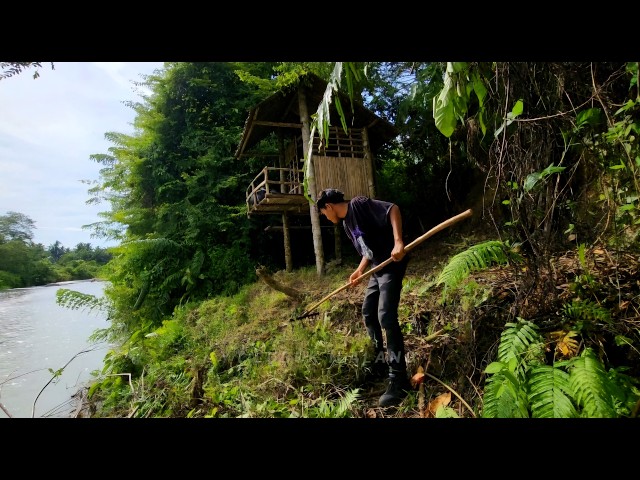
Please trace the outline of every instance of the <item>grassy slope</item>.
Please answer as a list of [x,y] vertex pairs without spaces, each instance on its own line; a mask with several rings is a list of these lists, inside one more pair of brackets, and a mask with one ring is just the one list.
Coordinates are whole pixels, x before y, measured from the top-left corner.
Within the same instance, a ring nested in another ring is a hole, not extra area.
[[[494,359],[504,324],[518,316],[535,321],[549,331],[559,328],[554,303],[566,301],[574,293],[571,286],[580,273],[580,263],[572,251],[554,260],[553,276],[559,296],[553,299],[536,298],[536,291],[524,292],[517,272],[512,266],[491,268],[471,274],[446,303],[442,303],[442,289],[434,280],[452,256],[486,239],[446,232],[428,240],[414,250],[406,275],[399,313],[407,347],[407,362],[411,376],[425,372],[424,380],[398,408],[380,409],[376,403],[385,386],[381,381],[369,380],[363,367],[369,346],[360,313],[365,283],[342,290],[317,308],[314,315],[300,320],[296,318],[310,306],[345,283],[355,265],[329,266],[325,277],[319,278],[312,266],[290,272],[272,272],[272,279],[300,293],[300,299],[289,296],[259,280],[232,297],[216,298],[196,305],[186,306],[157,335],[146,340],[145,370],[130,394],[128,384],[122,387],[123,400],[117,401],[96,395],[93,416],[200,417],[430,417],[441,402],[461,417],[480,416],[485,366]],[[595,248],[591,272],[594,282],[606,285],[613,267],[612,257]],[[631,375],[640,376],[638,351],[632,348],[619,353],[609,344],[607,353],[615,363],[632,366]],[[638,283],[623,282],[628,312],[638,311]],[[637,266],[628,257],[624,264],[631,280],[637,272]],[[607,336],[604,329],[592,333],[596,341]],[[513,310],[517,298],[518,310]]]

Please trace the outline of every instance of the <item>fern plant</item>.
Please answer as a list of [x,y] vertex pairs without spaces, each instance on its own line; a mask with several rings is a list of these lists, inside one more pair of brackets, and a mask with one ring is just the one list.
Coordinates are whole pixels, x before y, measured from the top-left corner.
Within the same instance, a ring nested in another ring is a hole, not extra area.
[[458,287],[463,280],[466,279],[471,272],[483,270],[493,265],[507,265],[510,261],[520,262],[523,258],[505,242],[495,240],[491,240],[473,246],[462,252],[452,257],[449,262],[443,269],[436,280],[436,285],[443,284],[442,303],[445,303],[450,292]]
[[95,310],[107,312],[108,314],[110,305],[106,298],[84,293],[64,288],[61,288],[56,291],[56,303],[60,306],[74,310],[86,310],[91,311]]
[[506,323],[506,329],[502,332],[496,361],[488,365],[485,371],[488,375],[483,398],[482,418],[572,418],[577,417],[600,418],[610,418],[630,416],[640,398],[637,382],[617,369],[606,370],[591,348],[585,348],[580,355],[568,360],[554,362],[550,365],[545,364],[544,339],[533,322],[518,318],[518,323]]
[[614,399],[620,396],[615,384],[611,382],[602,364],[596,357],[591,349],[587,348],[583,351],[582,355],[570,361],[570,373],[569,383],[576,402],[582,409],[582,417],[616,418],[617,416]]
[[574,322],[575,328],[582,332],[587,332],[591,330],[597,325],[606,325],[611,323],[611,315],[610,310],[590,300],[579,301],[574,299],[570,304],[563,305],[562,312],[564,317]]
[[533,368],[530,373],[528,398],[530,403],[531,418],[571,418],[578,417],[578,413],[572,402],[571,397],[570,375],[565,371],[560,368],[562,366],[560,362],[556,362],[553,366],[549,365],[541,365]]
[[351,416],[351,409],[360,397],[359,390],[360,389],[356,388],[348,391],[343,396],[335,401],[330,401],[324,398],[321,398],[318,405],[307,409],[307,416],[310,418],[345,418]]
[[519,318],[517,323],[506,323],[506,329],[502,332],[496,361],[487,366],[486,373],[491,374],[487,379],[484,400],[483,417],[496,418],[529,418],[529,401],[526,387],[528,371],[535,365],[544,364],[544,342],[536,325],[529,321]]

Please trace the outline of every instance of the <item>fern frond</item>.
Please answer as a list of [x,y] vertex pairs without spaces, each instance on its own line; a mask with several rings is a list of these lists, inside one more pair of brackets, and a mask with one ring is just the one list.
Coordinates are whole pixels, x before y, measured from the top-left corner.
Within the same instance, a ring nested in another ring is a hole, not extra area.
[[491,240],[475,245],[464,251],[452,257],[449,262],[443,269],[436,279],[436,285],[444,284],[443,293],[443,301],[449,292],[457,287],[471,272],[485,269],[494,264],[502,265],[508,264],[510,260],[515,261],[519,261],[521,257],[514,251],[507,247],[505,243],[501,241]]
[[312,417],[327,418],[340,418],[349,416],[349,413],[352,406],[359,398],[359,389],[358,388],[345,392],[345,395],[335,402],[334,403],[323,398],[320,402],[318,406],[308,410]]
[[634,412],[640,404],[640,380],[622,372],[629,367],[617,367],[609,370],[608,375],[609,383],[612,387],[610,390],[613,396],[612,401],[619,416],[634,416]]
[[340,399],[337,404],[335,410],[335,417],[344,417],[349,413],[350,409],[354,403],[358,400],[359,396],[359,389],[355,388],[357,389],[350,390],[346,392],[345,396]]
[[544,363],[544,340],[538,331],[538,327],[534,323],[518,317],[518,323],[505,323],[505,329],[501,335],[500,344],[498,348],[497,360],[508,365],[511,372],[517,375],[521,381],[525,378],[525,374],[528,369],[530,364],[534,365]]
[[120,247],[134,245],[155,251],[164,250],[171,250],[181,247],[178,243],[173,240],[163,237],[159,238],[153,238],[137,239],[126,241],[121,243]]
[[486,381],[483,399],[483,410],[481,416],[483,418],[529,418],[528,406],[528,402],[525,391],[514,376],[505,371],[491,375]]
[[571,360],[570,367],[570,386],[577,404],[582,410],[582,415],[591,418],[609,418],[618,417],[612,401],[612,394],[616,391],[609,383],[609,379],[603,365],[590,348],[586,348],[580,356]]
[[99,298],[93,295],[83,293],[69,289],[61,288],[56,291],[56,303],[60,306],[74,310],[80,309],[89,311],[96,310],[104,311],[108,310],[108,300],[105,298]]
[[530,369],[528,381],[528,398],[531,410],[531,414],[532,418],[574,418],[579,416],[576,409],[567,393],[571,391],[569,381],[570,375],[566,372],[554,366],[546,365],[542,365]]
[[167,275],[163,281],[160,286],[162,288],[175,286],[180,284],[180,279],[184,276],[184,272],[185,271],[181,270],[168,275]]
[[199,275],[201,269],[205,258],[205,255],[202,250],[198,249],[195,253],[190,265],[190,269],[193,275],[195,276]]
[[562,310],[565,317],[579,323],[588,328],[594,326],[596,323],[607,324],[611,323],[611,314],[609,309],[605,308],[594,302],[589,300],[575,300],[570,304],[563,305]]

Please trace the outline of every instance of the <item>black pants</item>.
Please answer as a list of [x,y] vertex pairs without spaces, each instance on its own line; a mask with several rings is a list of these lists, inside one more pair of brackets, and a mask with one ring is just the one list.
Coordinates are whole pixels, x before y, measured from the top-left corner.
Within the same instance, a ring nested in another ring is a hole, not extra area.
[[408,261],[407,255],[399,262],[393,262],[378,272],[373,273],[368,283],[363,302],[362,312],[366,329],[374,345],[377,361],[385,350],[383,342],[382,329],[385,329],[386,341],[386,359],[389,366],[390,376],[395,376],[399,374],[406,374],[406,367],[404,341],[398,318],[398,310],[403,278],[405,274]]

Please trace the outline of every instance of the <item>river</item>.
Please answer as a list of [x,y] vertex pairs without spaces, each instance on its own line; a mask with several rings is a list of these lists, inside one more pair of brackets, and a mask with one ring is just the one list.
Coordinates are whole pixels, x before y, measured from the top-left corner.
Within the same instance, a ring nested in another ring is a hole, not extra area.
[[[103,296],[104,282],[87,280],[83,281],[62,282],[53,285],[0,291],[0,406],[0,418],[66,418],[73,417],[79,403],[79,390],[94,378],[92,371],[101,370],[109,346],[104,343],[91,343],[88,338],[95,330],[109,327],[105,312],[96,310],[73,310],[56,304],[57,289],[64,288],[99,297]],[[49,369],[55,372],[64,367],[63,373],[52,381],[53,376]]]

